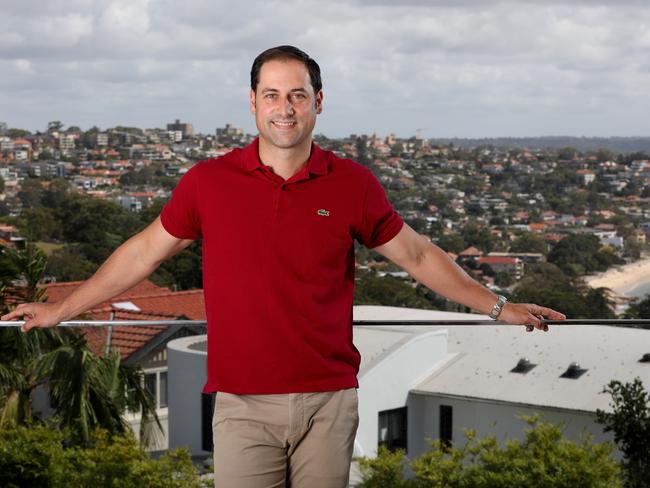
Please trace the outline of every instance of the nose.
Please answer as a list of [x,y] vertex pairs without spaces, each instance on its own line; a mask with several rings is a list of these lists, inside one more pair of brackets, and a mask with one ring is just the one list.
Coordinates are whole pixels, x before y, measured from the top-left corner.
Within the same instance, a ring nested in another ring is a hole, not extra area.
[[285,101],[283,108],[284,108],[284,112],[289,115],[293,115],[295,112],[293,105],[293,104],[290,98],[287,98]]

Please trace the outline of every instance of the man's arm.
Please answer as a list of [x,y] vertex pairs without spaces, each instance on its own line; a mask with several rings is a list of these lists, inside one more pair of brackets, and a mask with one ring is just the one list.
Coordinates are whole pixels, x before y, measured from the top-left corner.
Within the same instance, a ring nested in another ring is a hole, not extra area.
[[[474,280],[441,249],[432,243],[424,236],[417,233],[405,223],[399,233],[388,242],[373,249],[389,259],[406,271],[416,280],[434,292],[488,315],[497,301],[497,296],[491,291]],[[545,317],[554,320],[562,320],[566,318],[562,313],[534,304],[518,304],[507,302],[498,319],[514,324],[528,324],[540,329],[543,328],[539,317]]]
[[11,312],[1,317],[2,320],[10,320],[21,317],[26,319],[23,332],[35,327],[50,327],[80,314],[98,304],[113,297],[135,285],[148,276],[165,260],[191,244],[192,240],[177,238],[166,232],[158,217],[153,223],[118,247],[92,276],[63,301],[56,303],[33,303],[21,304]]

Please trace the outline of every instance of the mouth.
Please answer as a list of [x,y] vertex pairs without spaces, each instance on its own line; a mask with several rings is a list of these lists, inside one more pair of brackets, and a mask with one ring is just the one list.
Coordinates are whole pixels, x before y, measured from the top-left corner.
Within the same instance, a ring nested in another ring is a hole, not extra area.
[[293,128],[296,124],[296,122],[294,121],[280,121],[276,120],[271,122],[274,126],[280,129],[289,129]]

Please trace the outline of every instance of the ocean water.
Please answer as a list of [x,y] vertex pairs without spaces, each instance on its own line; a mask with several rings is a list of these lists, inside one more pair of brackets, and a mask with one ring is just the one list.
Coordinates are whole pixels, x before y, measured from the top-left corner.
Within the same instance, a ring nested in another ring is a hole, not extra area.
[[642,298],[649,294],[650,294],[650,281],[645,281],[639,283],[632,288],[626,291],[624,295],[628,297],[635,297]]

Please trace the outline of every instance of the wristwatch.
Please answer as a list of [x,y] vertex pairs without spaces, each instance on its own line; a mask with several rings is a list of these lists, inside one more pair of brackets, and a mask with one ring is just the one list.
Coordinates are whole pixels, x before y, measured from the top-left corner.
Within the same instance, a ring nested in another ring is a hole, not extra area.
[[497,301],[489,314],[489,318],[495,320],[497,319],[502,311],[504,306],[507,301],[506,297],[502,295],[498,295],[497,297]]

